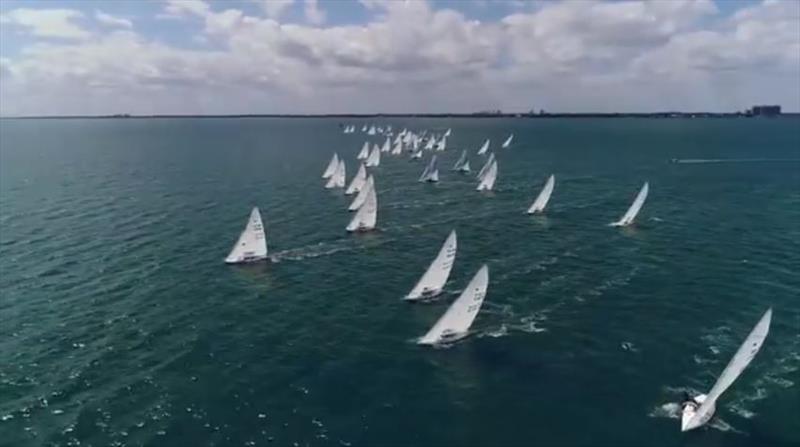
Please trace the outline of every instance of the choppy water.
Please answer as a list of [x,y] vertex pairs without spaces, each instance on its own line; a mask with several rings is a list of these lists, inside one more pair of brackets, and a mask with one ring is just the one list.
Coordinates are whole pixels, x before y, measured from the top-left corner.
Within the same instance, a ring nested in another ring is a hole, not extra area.
[[[494,194],[476,193],[474,178],[442,170],[439,185],[416,183],[425,162],[385,156],[376,171],[380,232],[363,235],[346,235],[348,197],[322,188],[321,173],[333,151],[346,156],[350,180],[364,135],[342,135],[335,119],[133,119],[129,120],[1,120],[0,129],[0,445],[298,446],[461,445],[775,446],[800,444],[800,197],[800,141],[797,120],[527,120],[523,119],[383,120],[416,129],[454,129],[440,166],[448,168],[468,146],[473,170],[481,164],[474,152],[486,136],[498,143],[509,131],[516,134],[514,147],[498,153],[499,175]],[[767,306],[775,307],[771,334],[757,359],[721,400],[713,426],[681,435],[674,404],[683,390],[706,391]],[[491,268],[487,301],[474,326],[475,335],[449,349],[422,349],[412,342],[433,323],[483,262]],[[429,306],[401,302],[453,227],[459,232],[459,250],[445,299]],[[221,263],[255,204],[263,212],[274,263],[248,267],[229,267]],[[619,230],[605,225],[620,217],[645,179],[652,187],[636,228]],[[531,218],[523,213],[551,172],[558,178],[547,216]],[[736,163],[668,163],[670,159],[740,160]]]

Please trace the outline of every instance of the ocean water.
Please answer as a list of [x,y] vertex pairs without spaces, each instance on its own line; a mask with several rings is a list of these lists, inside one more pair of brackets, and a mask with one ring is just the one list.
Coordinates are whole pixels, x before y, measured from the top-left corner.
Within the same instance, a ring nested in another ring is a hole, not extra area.
[[[417,183],[425,162],[385,156],[375,172],[379,201],[378,232],[347,235],[349,197],[323,188],[320,176],[334,150],[346,159],[349,182],[365,134],[343,135],[337,119],[224,119],[0,120],[0,445],[185,446],[787,446],[800,444],[800,139],[800,121],[788,118],[771,120],[525,119],[375,119],[377,123],[453,132],[446,152],[440,155],[441,183]],[[775,311],[770,335],[756,359],[718,403],[717,416],[708,427],[680,434],[676,403],[684,390],[707,391],[759,317],[771,305]],[[427,349],[415,345],[484,262],[491,269],[487,300],[468,338],[447,349]],[[458,231],[459,251],[443,298],[433,304],[413,305],[402,302],[451,229]],[[222,261],[241,230],[253,205],[263,211],[273,263],[228,267]],[[494,193],[477,193],[475,177],[449,171],[463,148],[468,148],[474,171],[482,164],[475,150],[491,137],[500,168]],[[607,227],[623,213],[644,181],[650,181],[650,195],[633,229]],[[556,174],[555,191],[545,216],[529,217],[524,212],[550,174]],[[496,144],[513,131],[513,147],[500,151]]]

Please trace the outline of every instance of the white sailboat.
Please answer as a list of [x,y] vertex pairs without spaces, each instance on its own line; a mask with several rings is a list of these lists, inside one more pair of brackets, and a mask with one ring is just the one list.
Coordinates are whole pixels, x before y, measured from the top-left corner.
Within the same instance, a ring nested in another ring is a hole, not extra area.
[[496,161],[493,161],[491,165],[486,172],[484,176],[481,180],[476,190],[481,191],[491,191],[495,183],[498,171],[498,166]]
[[357,157],[358,160],[363,160],[367,159],[369,155],[370,144],[367,140],[362,147],[362,148],[358,154]]
[[643,205],[649,192],[649,186],[648,182],[645,182],[635,199],[625,214],[617,221],[610,224],[610,226],[627,226],[633,223],[636,217]]
[[495,160],[494,152],[493,154],[492,152],[483,166],[478,173],[477,176],[478,179],[482,180],[489,168]]
[[502,145],[502,148],[508,148],[510,145],[513,139],[514,135],[512,133],[504,142]]
[[412,161],[413,160],[422,158],[423,154],[423,152],[422,150],[418,150],[414,152],[413,152],[411,156]]
[[437,161],[436,155],[432,155],[431,159],[429,163],[423,172],[418,181],[421,182],[438,182],[439,178],[438,174]]
[[380,165],[380,161],[381,155],[379,147],[375,145],[372,150],[366,161],[366,167],[376,167]]
[[477,153],[479,155],[484,155],[487,151],[489,148],[490,143],[490,139],[486,139],[482,146],[479,149]]
[[334,188],[344,188],[346,180],[345,164],[344,160],[339,160],[337,167],[333,175],[329,179],[325,187],[325,188],[329,189]]
[[402,152],[403,147],[403,143],[402,139],[398,139],[395,143],[393,148],[391,152],[391,155],[400,155]]
[[376,129],[374,125],[371,125],[367,133],[369,135],[375,135],[376,133]]
[[436,146],[436,151],[444,151],[446,148],[447,141],[447,137],[445,134],[438,142]]
[[460,157],[454,166],[453,170],[464,173],[470,172],[470,168],[469,161],[467,158],[467,151],[463,150]]
[[391,139],[388,137],[386,137],[386,138],[383,145],[381,149],[381,152],[387,153],[388,152],[391,150]]
[[338,154],[334,153],[332,158],[326,168],[322,176],[323,179],[327,179],[331,177],[339,166],[339,161]]
[[354,193],[360,192],[364,186],[366,182],[366,171],[365,167],[363,163],[361,163],[357,172],[354,178],[352,179],[350,184],[345,192],[346,195],[350,195]]
[[377,200],[373,176],[370,176],[365,188],[366,196],[363,204],[358,210],[351,221],[345,229],[349,232],[356,232],[369,231],[375,228],[377,217]]
[[530,207],[527,212],[529,214],[533,214],[538,212],[542,212],[546,206],[552,194],[554,187],[554,175],[551,175],[546,182],[543,188],[533,203]]
[[443,136],[445,137],[445,138],[450,136],[451,134],[451,128],[448,128],[446,132],[445,132]]
[[701,426],[708,422],[715,412],[715,405],[717,400],[739,376],[751,362],[762,346],[768,334],[771,321],[772,309],[770,308],[765,313],[739,348],[707,395],[702,394],[694,397],[689,401],[683,403],[681,426],[681,431],[687,431]]
[[353,200],[348,208],[349,211],[356,211],[362,206],[366,199],[368,190],[370,186],[374,184],[374,179],[372,175],[367,178],[366,182]]
[[479,311],[486,295],[489,280],[488,267],[484,264],[475,275],[461,294],[451,305],[445,313],[427,333],[417,341],[418,344],[427,345],[436,345],[455,341],[468,336],[468,331]]
[[457,248],[457,239],[455,230],[453,230],[446,239],[440,250],[423,275],[408,295],[404,299],[411,301],[430,298],[440,294],[451,272],[456,254]]
[[361,131],[362,133],[366,133],[368,129],[366,124],[365,124],[363,125],[362,126]]
[[232,264],[253,262],[266,259],[267,255],[267,247],[265,233],[260,213],[258,208],[254,207],[251,212],[245,228],[240,235],[237,241],[226,258],[225,263]]
[[436,141],[435,137],[431,136],[430,136],[427,141],[424,147],[424,150],[433,150],[435,143],[436,145]]

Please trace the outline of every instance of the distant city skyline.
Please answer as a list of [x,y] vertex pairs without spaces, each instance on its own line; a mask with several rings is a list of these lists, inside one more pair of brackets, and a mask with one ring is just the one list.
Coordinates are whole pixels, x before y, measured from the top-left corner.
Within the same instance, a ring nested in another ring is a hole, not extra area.
[[800,113],[800,2],[788,0],[552,1],[351,0],[131,1],[47,1],[4,0],[0,5],[0,115],[222,114],[465,113],[498,109],[510,113],[537,110],[590,113],[688,111],[733,112],[761,104],[780,104],[785,112]]

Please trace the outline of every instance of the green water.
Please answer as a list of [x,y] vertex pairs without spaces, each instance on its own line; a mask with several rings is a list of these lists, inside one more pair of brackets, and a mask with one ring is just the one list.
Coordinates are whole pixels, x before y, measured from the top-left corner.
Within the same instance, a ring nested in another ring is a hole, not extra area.
[[[320,174],[335,150],[347,160],[348,180],[356,171],[355,157],[366,135],[343,135],[334,119],[131,119],[127,120],[0,120],[0,445],[296,446],[787,446],[800,444],[800,170],[799,120],[654,120],[398,119],[377,121],[420,130],[453,128],[448,150],[440,155],[441,183],[417,183],[425,162],[385,156],[375,172],[379,206],[377,233],[347,235],[349,197],[323,188]],[[769,305],[775,309],[770,336],[753,363],[721,399],[712,426],[682,435],[674,406],[684,390],[706,392],[753,325]],[[490,267],[489,291],[470,337],[448,349],[427,349],[414,345],[484,262]],[[443,299],[428,306],[402,302],[451,229],[457,229],[460,249]],[[241,230],[253,205],[261,207],[274,263],[245,267],[225,266],[222,261]],[[465,147],[474,170],[482,164],[475,151],[486,137],[499,142],[510,132],[516,134],[513,147],[498,152],[499,176],[493,194],[477,193],[475,179],[448,171]],[[607,227],[623,213],[644,181],[650,181],[650,195],[633,229]],[[545,218],[523,214],[551,172],[557,176],[555,190]],[[742,160],[728,163],[669,164],[673,158]]]

